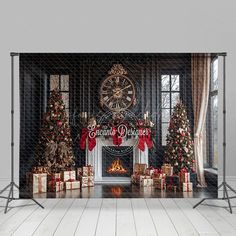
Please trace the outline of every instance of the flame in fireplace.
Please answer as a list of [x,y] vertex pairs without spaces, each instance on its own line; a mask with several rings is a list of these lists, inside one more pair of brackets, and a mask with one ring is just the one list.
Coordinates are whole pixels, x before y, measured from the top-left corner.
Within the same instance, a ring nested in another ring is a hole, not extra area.
[[119,158],[117,158],[117,159],[113,161],[111,165],[108,169],[107,172],[111,174],[122,174],[127,173],[127,171],[123,166]]

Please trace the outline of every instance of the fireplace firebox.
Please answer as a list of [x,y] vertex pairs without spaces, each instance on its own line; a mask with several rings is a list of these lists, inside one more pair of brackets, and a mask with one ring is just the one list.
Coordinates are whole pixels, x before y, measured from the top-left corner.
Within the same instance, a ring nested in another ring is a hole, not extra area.
[[[105,177],[130,177],[133,172],[133,151],[128,152],[121,152],[127,149],[126,145],[121,147],[109,146],[111,147],[102,147],[102,176]],[[110,151],[114,148],[114,152]]]

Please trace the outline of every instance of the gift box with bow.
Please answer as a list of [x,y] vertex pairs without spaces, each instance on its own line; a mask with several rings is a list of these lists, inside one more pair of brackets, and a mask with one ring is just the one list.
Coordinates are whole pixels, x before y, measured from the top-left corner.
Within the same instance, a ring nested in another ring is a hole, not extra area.
[[65,182],[65,186],[66,190],[80,189],[80,181],[72,179],[70,179]]

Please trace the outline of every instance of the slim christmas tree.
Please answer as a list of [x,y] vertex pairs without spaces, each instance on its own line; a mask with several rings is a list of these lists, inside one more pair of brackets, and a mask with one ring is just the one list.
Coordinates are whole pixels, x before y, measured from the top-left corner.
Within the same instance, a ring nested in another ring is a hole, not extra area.
[[65,107],[60,92],[54,90],[51,93],[48,103],[47,111],[44,115],[43,122],[40,134],[40,138],[36,152],[36,156],[39,167],[40,166],[48,167],[50,172],[58,172],[58,171],[72,168],[75,165],[73,153],[72,146],[71,132],[66,114]]
[[165,152],[164,156],[165,160],[165,163],[170,163],[173,167],[174,173],[177,174],[182,168],[186,168],[188,171],[193,170],[194,156],[194,148],[191,133],[189,121],[187,115],[186,109],[183,103],[179,102],[174,108],[170,121],[168,130],[169,132],[167,136],[167,143]]

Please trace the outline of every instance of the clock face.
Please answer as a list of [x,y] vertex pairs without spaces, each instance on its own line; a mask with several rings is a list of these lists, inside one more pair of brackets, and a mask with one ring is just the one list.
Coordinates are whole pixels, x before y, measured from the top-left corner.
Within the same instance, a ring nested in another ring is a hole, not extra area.
[[130,107],[134,103],[135,97],[135,90],[134,86],[132,82],[127,76],[123,75],[111,75],[104,80],[101,87],[100,94],[100,101],[103,107],[103,105],[104,105],[112,111],[117,112],[125,110]]

